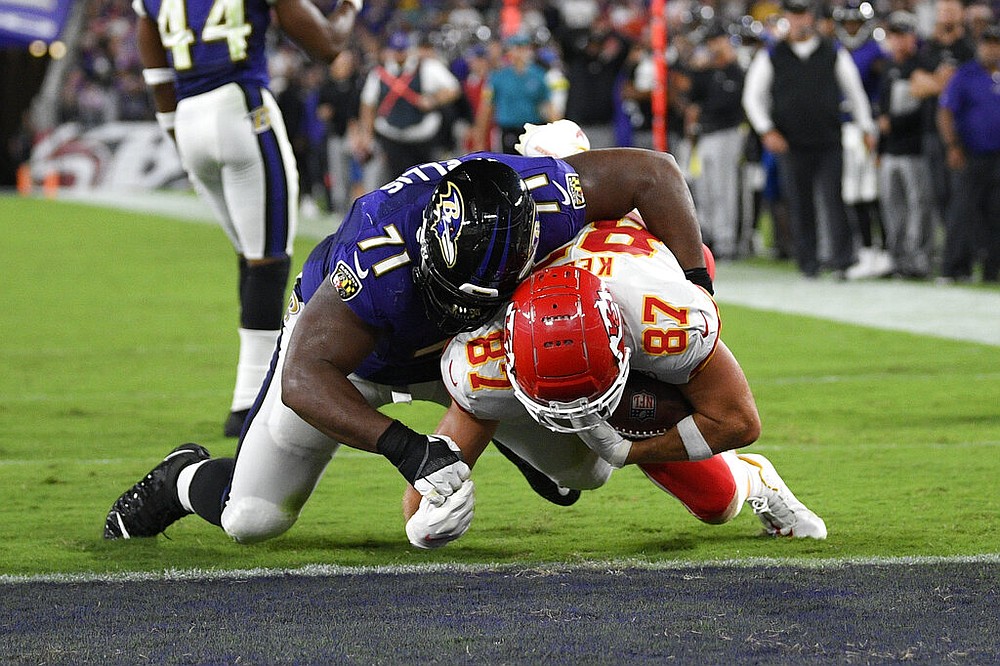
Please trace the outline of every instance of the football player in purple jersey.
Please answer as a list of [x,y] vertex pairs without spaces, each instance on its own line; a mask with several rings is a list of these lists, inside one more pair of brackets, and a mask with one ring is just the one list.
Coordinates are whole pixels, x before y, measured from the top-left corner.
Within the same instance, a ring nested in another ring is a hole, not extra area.
[[132,0],[138,16],[138,44],[146,82],[152,89],[159,124],[176,142],[182,163],[198,194],[208,203],[239,256],[240,349],[231,410],[223,429],[226,436],[237,437],[265,375],[280,328],[298,214],[298,172],[282,116],[270,91],[264,40],[273,12],[284,32],[314,58],[329,63],[345,48],[363,0],[343,0],[326,18],[310,0]]
[[[340,229],[315,247],[297,280],[270,372],[249,415],[236,458],[213,458],[196,443],[180,446],[114,503],[106,519],[105,539],[154,536],[181,517],[195,512],[240,542],[256,542],[282,534],[291,527],[340,444],[385,455],[415,489],[430,502],[473,502],[467,466],[453,441],[444,436],[420,434],[377,411],[381,405],[414,398],[450,405],[437,363],[450,335],[479,327],[499,311],[536,261],[571,239],[589,221],[620,217],[637,208],[650,231],[669,245],[688,279],[712,291],[693,203],[676,161],[668,154],[636,149],[593,150],[561,159],[478,153],[449,161],[416,165],[383,187],[357,199]],[[576,497],[561,501],[546,488],[542,495],[558,504],[570,504]],[[610,239],[628,250],[629,237]]]

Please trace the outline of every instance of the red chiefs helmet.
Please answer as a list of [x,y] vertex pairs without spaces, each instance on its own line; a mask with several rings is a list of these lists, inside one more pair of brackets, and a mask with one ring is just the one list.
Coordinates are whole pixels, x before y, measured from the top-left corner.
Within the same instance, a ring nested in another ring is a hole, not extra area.
[[508,376],[516,396],[535,420],[555,432],[576,432],[588,429],[609,418],[620,400],[628,377],[630,352],[624,341],[624,324],[619,306],[596,276],[573,266],[559,266],[536,271],[517,288],[507,309],[503,342]]

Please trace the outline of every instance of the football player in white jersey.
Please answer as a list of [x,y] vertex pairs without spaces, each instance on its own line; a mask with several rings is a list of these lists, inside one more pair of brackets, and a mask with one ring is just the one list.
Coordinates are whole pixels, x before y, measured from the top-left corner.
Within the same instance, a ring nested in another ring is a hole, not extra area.
[[[632,215],[617,221],[595,223],[557,251],[518,288],[504,316],[452,340],[441,359],[442,374],[454,402],[437,429],[456,440],[470,466],[493,437],[565,487],[588,490],[603,485],[614,468],[636,463],[657,486],[678,498],[701,521],[716,524],[732,520],[748,502],[770,534],[824,539],[827,532],[823,521],[794,497],[766,457],[732,451],[756,441],[761,426],[752,394],[738,362],[719,337],[719,313],[710,294],[687,280],[670,251]],[[661,435],[631,443],[606,423],[621,398],[630,369],[678,386],[695,411]],[[471,502],[432,506],[409,489],[405,504],[408,538],[419,548],[439,547],[463,534],[472,520]]]
[[342,0],[326,18],[310,0],[132,0],[138,17],[138,45],[146,83],[152,88],[159,123],[176,142],[181,161],[195,189],[212,210],[237,252],[239,270],[240,346],[233,400],[224,428],[225,436],[238,436],[267,371],[281,325],[297,221],[298,191],[297,168],[280,110],[270,92],[264,38],[273,13],[284,32],[314,58],[329,63],[345,48],[363,0]]

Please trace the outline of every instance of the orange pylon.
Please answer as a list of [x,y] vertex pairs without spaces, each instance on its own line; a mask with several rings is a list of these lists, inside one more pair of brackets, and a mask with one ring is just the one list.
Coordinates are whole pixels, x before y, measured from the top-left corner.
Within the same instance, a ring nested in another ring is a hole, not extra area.
[[23,196],[30,194],[33,186],[30,166],[26,163],[22,163],[17,169],[16,176],[16,181],[17,191]]
[[43,181],[43,192],[46,198],[52,199],[57,197],[60,182],[59,173],[54,170],[47,173]]

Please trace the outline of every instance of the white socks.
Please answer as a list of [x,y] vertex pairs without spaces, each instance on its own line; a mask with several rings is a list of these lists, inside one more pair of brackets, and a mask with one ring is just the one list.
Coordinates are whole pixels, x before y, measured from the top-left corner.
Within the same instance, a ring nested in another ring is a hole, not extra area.
[[205,460],[183,467],[178,476],[176,489],[178,498],[183,508],[188,512],[195,513],[190,501],[190,488],[193,477],[199,467],[210,460]]
[[731,470],[735,482],[737,499],[736,504],[736,512],[733,516],[737,515],[748,497],[761,495],[764,491],[764,487],[759,468],[740,458],[734,450],[728,450],[720,454]]

